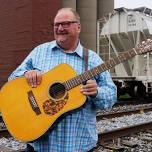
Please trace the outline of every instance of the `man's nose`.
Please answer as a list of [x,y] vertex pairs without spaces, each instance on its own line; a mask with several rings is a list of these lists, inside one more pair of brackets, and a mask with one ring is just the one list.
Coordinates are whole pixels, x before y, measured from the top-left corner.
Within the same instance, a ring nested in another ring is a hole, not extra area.
[[58,30],[63,30],[64,29],[61,24],[60,24],[58,28]]

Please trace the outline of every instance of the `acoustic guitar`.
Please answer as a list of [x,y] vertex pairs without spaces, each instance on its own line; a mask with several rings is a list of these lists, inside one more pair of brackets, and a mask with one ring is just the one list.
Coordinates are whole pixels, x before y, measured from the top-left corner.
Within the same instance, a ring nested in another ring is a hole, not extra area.
[[81,84],[104,71],[109,69],[120,63],[133,57],[138,54],[146,53],[152,50],[151,40],[146,40],[148,41],[142,43],[137,47],[125,52],[117,57],[113,58],[102,64],[92,69],[87,71],[82,74],[78,75],[76,73],[69,65],[65,64],[61,64],[46,73],[42,74],[42,82],[37,88],[33,88],[27,84],[25,77],[17,78],[8,82],[1,88],[0,93],[0,110],[2,114],[3,119],[8,129],[12,136],[19,140],[26,142],[35,140],[44,134],[54,123],[61,115],[72,110],[76,109],[80,107],[85,103],[86,97],[80,91]]

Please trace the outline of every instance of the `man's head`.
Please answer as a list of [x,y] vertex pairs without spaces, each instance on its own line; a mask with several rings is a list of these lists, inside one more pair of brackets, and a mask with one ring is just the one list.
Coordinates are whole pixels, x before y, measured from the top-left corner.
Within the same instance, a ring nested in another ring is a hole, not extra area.
[[80,31],[81,31],[80,18],[76,11],[74,9],[70,8],[63,8],[61,9],[60,9],[54,19],[54,36],[57,42],[62,48],[66,49],[70,49],[76,47],[76,46],[78,42]]

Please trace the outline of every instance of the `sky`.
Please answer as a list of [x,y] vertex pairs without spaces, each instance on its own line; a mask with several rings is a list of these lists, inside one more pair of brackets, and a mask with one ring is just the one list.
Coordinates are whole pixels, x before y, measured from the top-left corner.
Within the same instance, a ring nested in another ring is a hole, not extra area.
[[115,8],[125,7],[128,8],[132,8],[130,9],[134,8],[143,7],[144,6],[149,8],[152,9],[152,0],[114,0],[115,6]]

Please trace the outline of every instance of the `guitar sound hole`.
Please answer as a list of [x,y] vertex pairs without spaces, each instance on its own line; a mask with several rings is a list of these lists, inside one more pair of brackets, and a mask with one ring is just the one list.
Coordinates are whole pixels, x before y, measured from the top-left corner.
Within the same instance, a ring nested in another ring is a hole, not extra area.
[[66,91],[65,86],[61,83],[57,82],[57,83],[52,84],[49,89],[49,93],[52,98],[56,99],[60,99],[64,97],[66,93]]

